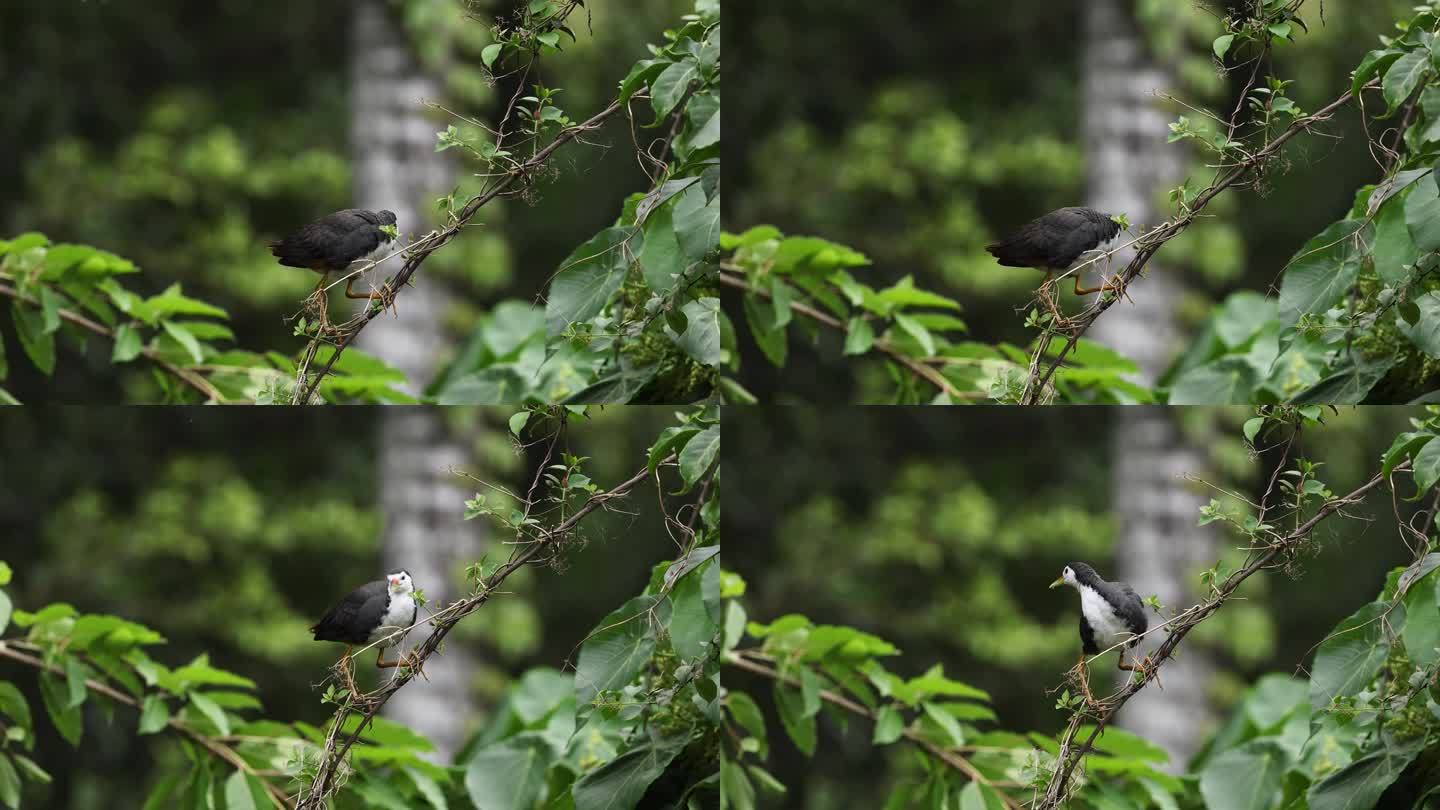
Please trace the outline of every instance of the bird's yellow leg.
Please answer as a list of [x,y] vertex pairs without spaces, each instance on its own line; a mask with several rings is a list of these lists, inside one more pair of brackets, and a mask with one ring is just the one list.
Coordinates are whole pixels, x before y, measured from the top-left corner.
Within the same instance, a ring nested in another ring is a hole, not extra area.
[[1081,283],[1081,275],[1078,270],[1074,277],[1074,293],[1078,296],[1090,295],[1101,291],[1106,288],[1104,284],[1091,288],[1082,288]]
[[388,662],[384,660],[384,648],[379,648],[376,663],[377,668],[393,668],[401,665],[402,662],[399,660]]

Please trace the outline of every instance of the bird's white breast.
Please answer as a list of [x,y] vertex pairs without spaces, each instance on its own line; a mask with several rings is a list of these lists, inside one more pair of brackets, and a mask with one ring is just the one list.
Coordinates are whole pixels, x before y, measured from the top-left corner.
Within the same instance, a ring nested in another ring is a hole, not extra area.
[[1109,603],[1095,589],[1081,585],[1082,612],[1094,632],[1096,641],[1101,649],[1107,648],[1122,640],[1129,638],[1131,634],[1122,619],[1116,615]]
[[[392,594],[387,608],[382,618],[381,625],[370,634],[369,643],[374,643],[399,630],[407,629],[411,624],[416,610],[413,594],[396,595]],[[382,646],[386,647],[392,646],[400,640],[397,638]]]

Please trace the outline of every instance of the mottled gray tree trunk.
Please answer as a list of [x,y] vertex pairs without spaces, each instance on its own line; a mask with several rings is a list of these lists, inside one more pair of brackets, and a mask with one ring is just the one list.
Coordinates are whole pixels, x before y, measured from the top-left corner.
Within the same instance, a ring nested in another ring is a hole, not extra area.
[[[352,12],[352,102],[351,135],[357,207],[394,210],[402,236],[414,237],[424,231],[418,204],[451,185],[453,170],[434,150],[435,126],[426,116],[421,101],[440,97],[438,83],[420,68],[397,18],[385,0],[358,0]],[[465,561],[479,559],[478,525],[462,523],[464,495],[449,470],[466,466],[468,459],[437,410],[387,406],[380,417],[378,480],[381,506],[386,517],[383,558],[387,569],[406,568],[435,610],[460,594],[457,576]],[[425,667],[429,682],[400,692],[386,704],[384,714],[419,731],[436,744],[436,761],[449,762],[462,743],[475,709],[470,687],[477,659],[461,644],[450,644]],[[445,293],[439,281],[422,272],[399,296],[399,316],[384,315],[369,324],[358,341],[359,346],[404,372],[409,392],[416,395],[433,377],[446,339],[441,327]],[[372,272],[375,286],[400,268],[396,258]],[[421,628],[408,639],[411,644],[420,642],[428,633]]]
[[[1159,106],[1154,92],[1171,88],[1171,74],[1151,56],[1126,0],[1087,0],[1082,6],[1084,18],[1083,131],[1088,168],[1088,204],[1111,213],[1125,213],[1133,224],[1153,225],[1164,216],[1154,205],[1156,197],[1179,181],[1185,158],[1179,147],[1166,143],[1168,116]],[[1166,408],[1121,408],[1113,416],[1113,501],[1121,523],[1117,545],[1118,577],[1132,584],[1141,595],[1156,594],[1167,608],[1180,609],[1196,601],[1194,574],[1200,563],[1207,565],[1217,559],[1214,534],[1196,525],[1201,498],[1189,489],[1180,475],[1203,469],[1204,456],[1186,443]],[[1178,771],[1193,756],[1214,720],[1207,689],[1215,664],[1209,649],[1192,645],[1162,669],[1163,691],[1151,685],[1130,700],[1120,714],[1120,724],[1164,747],[1172,757],[1171,770]],[[1182,289],[1176,279],[1156,262],[1149,263],[1146,276],[1131,285],[1134,304],[1124,300],[1106,312],[1088,335],[1136,360],[1141,381],[1152,386],[1174,356],[1177,338],[1175,307]],[[1116,257],[1110,272],[1118,271],[1134,254],[1128,250]],[[1151,650],[1163,636],[1155,634],[1144,647]],[[1151,613],[1152,626],[1164,620]]]

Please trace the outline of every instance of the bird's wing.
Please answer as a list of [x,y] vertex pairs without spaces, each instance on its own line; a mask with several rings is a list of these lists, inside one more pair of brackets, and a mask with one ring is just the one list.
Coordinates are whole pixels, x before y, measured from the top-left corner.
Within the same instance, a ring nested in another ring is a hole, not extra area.
[[1148,620],[1143,602],[1139,595],[1128,584],[1123,584],[1119,586],[1123,597],[1116,611],[1124,621],[1128,630],[1132,633],[1138,635],[1145,632],[1148,628]]
[[1091,655],[1099,654],[1099,648],[1096,643],[1093,630],[1082,612],[1079,621],[1079,630],[1082,643],[1082,648],[1085,653]]
[[312,629],[316,640],[341,641],[352,643],[365,643],[368,639],[369,631],[379,625],[388,601],[387,584],[383,579],[366,584],[354,590],[333,607]]

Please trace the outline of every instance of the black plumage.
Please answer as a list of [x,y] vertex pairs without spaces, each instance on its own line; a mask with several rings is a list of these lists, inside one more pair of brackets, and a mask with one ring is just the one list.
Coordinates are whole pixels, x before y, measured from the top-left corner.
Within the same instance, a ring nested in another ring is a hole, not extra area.
[[[986,250],[1004,266],[1033,268],[1047,271],[1047,279],[1051,272],[1068,268],[1084,254],[1114,239],[1120,231],[1120,225],[1106,214],[1089,207],[1065,207],[1049,213],[1027,223],[1002,240],[987,245]],[[1078,273],[1075,281],[1077,294],[1088,294],[1102,288],[1081,290]]]
[[356,588],[326,613],[311,629],[315,641],[336,641],[351,644],[367,644],[373,631],[381,625],[384,615],[390,604],[390,596],[387,581],[377,580]]
[[[1132,648],[1139,644],[1138,636],[1148,630],[1148,618],[1145,613],[1143,601],[1130,585],[1119,582],[1110,582],[1102,579],[1092,567],[1084,563],[1076,562],[1069,565],[1077,582],[1096,591],[1111,608],[1129,632],[1135,635],[1125,646]],[[1079,624],[1082,643],[1085,653],[1092,655],[1098,654],[1102,648],[1098,646],[1094,631],[1082,610]]]
[[[392,237],[380,228],[385,225],[395,225],[397,221],[395,214],[387,210],[345,209],[323,217],[300,228],[284,238],[269,245],[271,252],[286,266],[311,269],[322,274],[322,286],[327,273],[343,271],[352,263],[373,253],[382,245],[392,241]],[[371,296],[352,293],[347,283],[346,295],[352,298],[367,298]]]

